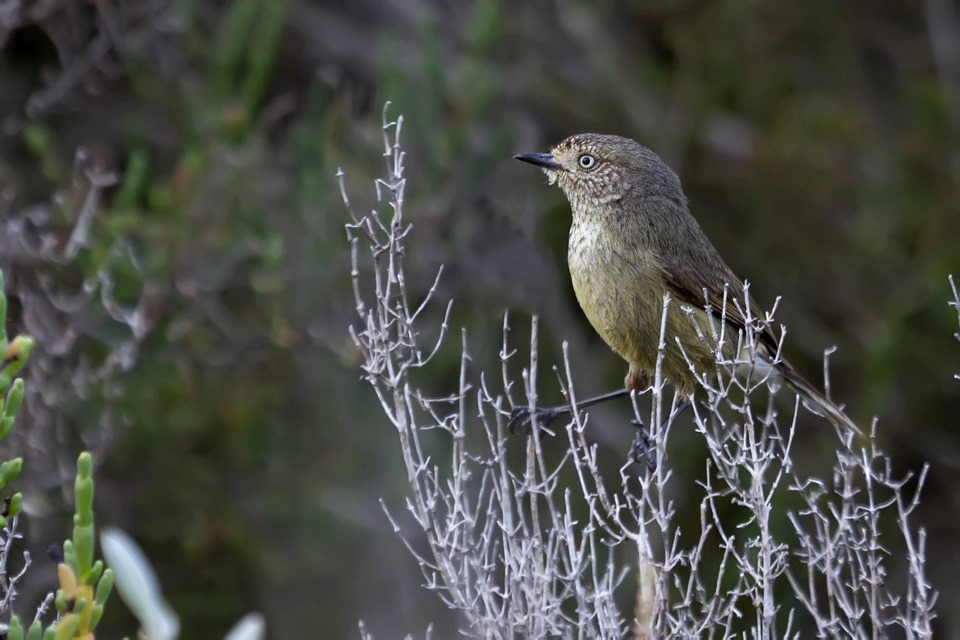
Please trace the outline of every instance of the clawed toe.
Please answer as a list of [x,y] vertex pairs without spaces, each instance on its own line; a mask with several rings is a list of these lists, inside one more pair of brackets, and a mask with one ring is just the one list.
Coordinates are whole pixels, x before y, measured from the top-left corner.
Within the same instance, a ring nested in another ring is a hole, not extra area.
[[[531,433],[535,415],[537,424],[542,428],[547,429],[559,416],[571,413],[571,406],[546,407],[538,407],[533,410],[526,406],[517,406],[510,411],[507,427],[510,433],[514,435],[527,435]],[[631,447],[630,456],[632,461],[645,464],[651,472],[657,470],[657,460],[656,451],[646,428],[640,420],[635,419],[630,421],[638,430]],[[605,394],[580,402],[577,406],[581,409],[615,398],[627,395],[629,391],[624,389]],[[690,402],[685,402],[674,409],[673,417],[677,416]]]
[[639,419],[634,419],[630,422],[638,429],[632,445],[630,455],[632,460],[637,463],[644,463],[650,472],[656,471],[657,466],[656,453],[645,427]]
[[531,420],[529,408],[525,407],[515,407],[511,412],[507,427],[511,434],[516,435],[527,434],[530,430]]

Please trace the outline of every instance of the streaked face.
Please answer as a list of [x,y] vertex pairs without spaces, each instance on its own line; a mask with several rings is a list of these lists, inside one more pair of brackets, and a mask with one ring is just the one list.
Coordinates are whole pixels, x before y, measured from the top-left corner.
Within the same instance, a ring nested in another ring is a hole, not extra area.
[[577,134],[564,140],[552,148],[549,154],[520,154],[515,158],[541,167],[547,176],[549,184],[555,184],[562,189],[575,210],[581,207],[603,205],[623,198],[637,179],[637,162],[647,150],[632,140],[617,136],[594,134]]
[[667,197],[672,199],[683,198],[679,180],[655,153],[631,139],[618,136],[587,133],[574,135],[554,146],[549,153],[527,153],[514,156],[519,160],[539,166],[545,173],[550,184],[555,184],[563,190],[576,214],[585,212],[583,208],[600,206],[621,200],[632,190],[637,197]]

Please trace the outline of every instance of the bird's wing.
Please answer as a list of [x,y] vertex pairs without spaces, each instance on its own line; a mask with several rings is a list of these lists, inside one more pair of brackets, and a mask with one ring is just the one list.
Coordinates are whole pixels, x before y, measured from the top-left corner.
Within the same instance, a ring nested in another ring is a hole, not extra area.
[[[698,264],[693,256],[678,257],[660,256],[660,262],[668,288],[676,302],[702,309],[709,300],[710,312],[719,319],[724,317],[722,312],[725,284],[727,288],[727,299],[725,319],[735,329],[742,330],[746,323],[743,311],[745,294],[743,284],[713,251],[700,256],[701,260]],[[775,365],[780,374],[790,387],[800,395],[805,405],[816,413],[824,416],[837,426],[848,428],[862,437],[864,432],[837,405],[793,368],[781,355]],[[757,337],[769,351],[770,358],[778,353],[778,340],[770,328],[766,327]],[[756,318],[762,317],[762,310],[751,297],[748,301],[750,315]]]
[[[678,256],[660,255],[660,262],[664,272],[666,283],[671,294],[679,303],[702,309],[709,303],[711,313],[718,319],[724,319],[736,330],[743,330],[746,324],[744,304],[745,295],[743,284],[717,255],[706,263],[689,256],[682,258]],[[778,340],[770,328],[766,327],[757,337],[774,355],[778,350]],[[748,300],[750,315],[754,318],[761,318],[765,315],[751,296]],[[725,287],[726,291],[726,314],[723,310]]]

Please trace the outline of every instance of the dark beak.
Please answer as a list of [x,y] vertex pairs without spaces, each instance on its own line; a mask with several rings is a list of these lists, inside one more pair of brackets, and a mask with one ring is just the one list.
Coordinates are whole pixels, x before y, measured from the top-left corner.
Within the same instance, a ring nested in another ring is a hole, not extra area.
[[551,154],[547,153],[523,153],[514,156],[515,159],[548,169],[555,170],[561,170],[562,166],[556,162]]

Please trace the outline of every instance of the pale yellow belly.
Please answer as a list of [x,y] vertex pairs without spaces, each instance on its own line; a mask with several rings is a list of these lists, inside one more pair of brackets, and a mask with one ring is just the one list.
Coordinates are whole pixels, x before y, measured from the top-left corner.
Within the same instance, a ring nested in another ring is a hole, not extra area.
[[[629,363],[631,372],[652,376],[656,367],[663,315],[663,300],[666,288],[661,272],[652,253],[635,250],[630,252],[629,258],[615,247],[595,242],[586,242],[590,238],[576,237],[572,229],[569,263],[572,282],[576,296],[589,322],[609,346]],[[713,360],[708,347],[698,338],[693,323],[678,301],[673,300],[668,309],[662,374],[685,392],[692,390],[693,374],[676,341],[678,336],[688,357],[692,360],[697,371],[705,370]],[[694,313],[698,323],[706,327],[706,313],[701,310]]]

